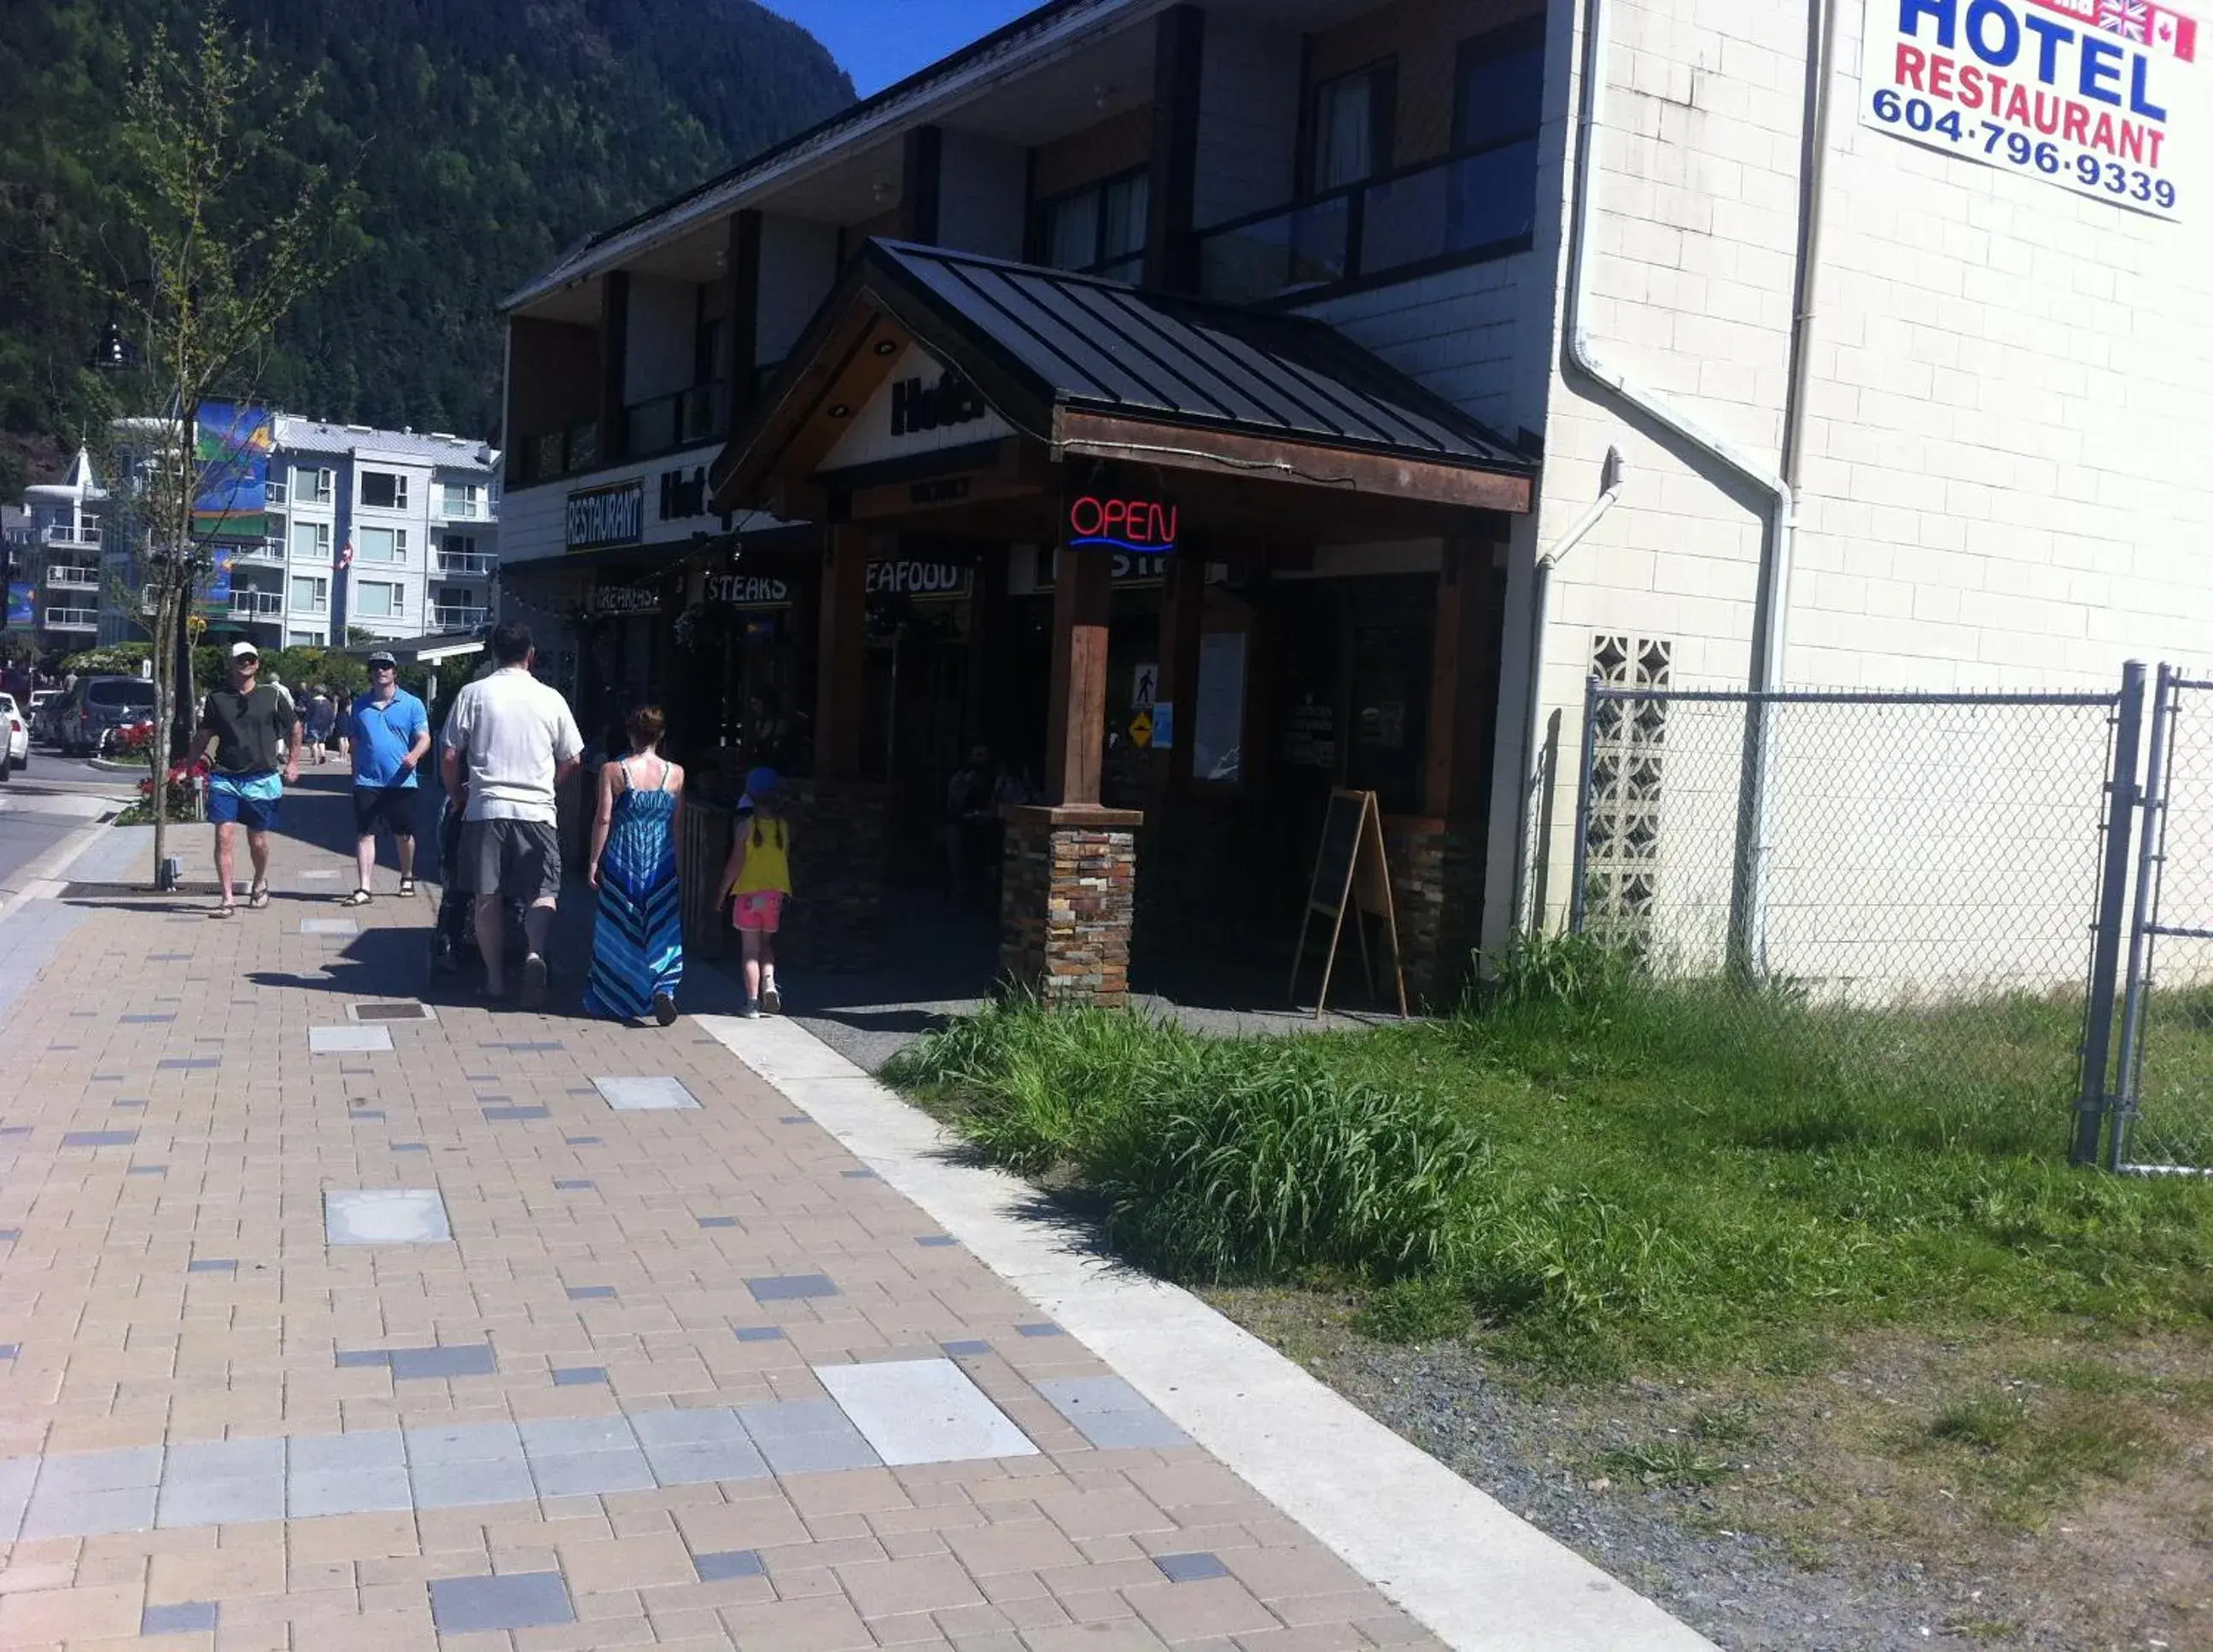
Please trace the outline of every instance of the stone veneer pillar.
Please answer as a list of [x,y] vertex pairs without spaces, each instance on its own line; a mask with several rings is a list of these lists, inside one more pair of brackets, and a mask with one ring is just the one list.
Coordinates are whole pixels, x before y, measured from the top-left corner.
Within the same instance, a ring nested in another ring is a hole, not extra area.
[[1409,997],[1417,1011],[1448,1012],[1456,1005],[1474,968],[1474,949],[1479,943],[1481,875],[1480,844],[1470,834],[1428,818],[1388,817],[1384,820],[1384,832]]
[[1137,831],[1144,820],[1141,812],[1092,807],[1012,807],[1004,811],[1007,829],[1002,890],[1001,972],[1012,987],[1034,992],[1047,1005],[1121,1007],[1128,1003],[1130,944],[1134,911]]
[[777,942],[779,961],[817,972],[869,969],[878,961],[882,932],[882,908],[888,869],[888,832],[892,793],[888,788],[869,783],[824,777],[786,783],[781,802],[791,825],[791,862],[795,896]]

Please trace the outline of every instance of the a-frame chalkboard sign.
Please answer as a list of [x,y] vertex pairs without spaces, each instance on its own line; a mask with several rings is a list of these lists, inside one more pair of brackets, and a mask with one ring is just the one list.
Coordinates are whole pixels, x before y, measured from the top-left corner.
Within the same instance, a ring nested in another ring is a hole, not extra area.
[[1295,1003],[1296,984],[1315,915],[1320,912],[1328,925],[1328,941],[1314,1016],[1322,1017],[1347,911],[1351,911],[1371,997],[1375,984],[1364,916],[1371,915],[1382,918],[1400,1017],[1408,1016],[1403,966],[1378,805],[1374,792],[1339,789],[1331,795],[1306,911],[1302,917],[1288,994]]

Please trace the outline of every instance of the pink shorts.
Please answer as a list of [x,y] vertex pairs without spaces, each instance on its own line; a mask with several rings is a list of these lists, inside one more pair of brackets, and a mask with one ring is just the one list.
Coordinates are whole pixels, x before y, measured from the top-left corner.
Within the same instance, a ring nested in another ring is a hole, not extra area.
[[734,896],[733,921],[737,930],[773,934],[778,930],[783,893],[779,891],[756,891]]

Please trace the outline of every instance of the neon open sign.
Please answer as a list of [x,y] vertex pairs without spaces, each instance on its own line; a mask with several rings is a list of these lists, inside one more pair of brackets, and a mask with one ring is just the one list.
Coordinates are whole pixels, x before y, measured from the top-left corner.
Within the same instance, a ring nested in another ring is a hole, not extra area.
[[1072,501],[1067,512],[1068,545],[1072,548],[1108,548],[1154,556],[1174,552],[1177,544],[1179,512],[1175,505],[1147,498],[1106,497],[1086,494]]

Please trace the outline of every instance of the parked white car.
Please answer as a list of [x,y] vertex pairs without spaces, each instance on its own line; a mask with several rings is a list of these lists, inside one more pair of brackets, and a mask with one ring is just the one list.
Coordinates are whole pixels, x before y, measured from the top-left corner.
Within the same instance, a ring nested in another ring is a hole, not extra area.
[[0,692],[0,728],[4,728],[6,735],[6,768],[9,773],[27,767],[29,751],[29,734],[27,716],[19,709],[13,695]]

